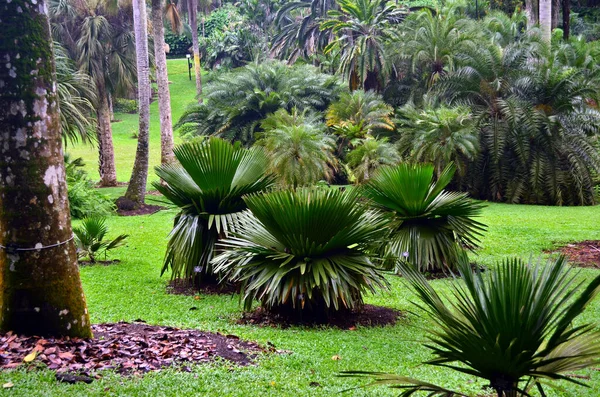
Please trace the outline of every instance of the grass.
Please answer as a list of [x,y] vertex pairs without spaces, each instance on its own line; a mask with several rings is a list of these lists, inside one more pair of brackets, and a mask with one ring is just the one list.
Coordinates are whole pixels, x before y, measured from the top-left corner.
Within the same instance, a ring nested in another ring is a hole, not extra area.
[[[392,307],[407,312],[407,317],[394,326],[382,328],[359,328],[353,331],[326,328],[316,329],[297,327],[283,330],[235,324],[241,313],[238,297],[222,296],[201,296],[198,301],[194,297],[169,295],[164,291],[169,277],[159,277],[167,239],[176,210],[169,209],[152,215],[136,217],[110,217],[107,222],[110,229],[109,238],[125,232],[130,235],[126,245],[111,252],[111,257],[123,260],[119,265],[83,267],[80,271],[92,321],[96,323],[142,319],[151,324],[187,327],[238,335],[245,339],[268,343],[293,353],[261,357],[256,367],[232,368],[226,363],[192,366],[192,373],[167,370],[132,378],[123,378],[109,372],[91,384],[66,385],[57,382],[52,372],[48,370],[0,372],[0,383],[14,383],[11,389],[0,389],[0,394],[23,396],[256,396],[328,396],[362,385],[365,381],[336,377],[337,372],[345,370],[365,370],[390,372],[414,377],[467,392],[474,396],[481,393],[481,384],[470,377],[445,370],[418,365],[431,357],[424,345],[424,330],[433,325],[412,303],[414,296],[406,290],[398,277],[390,276],[391,291],[366,298],[367,303]],[[482,249],[472,258],[479,263],[491,266],[502,258],[513,256],[536,257],[557,244],[586,239],[600,239],[600,207],[573,207],[569,208],[491,204],[484,210],[482,221],[490,227],[482,241]],[[137,125],[135,116],[116,115],[124,121],[113,124],[119,181],[127,181],[135,152],[135,140],[129,137]],[[184,60],[170,60],[174,121],[194,94],[193,82],[187,81],[187,67]],[[551,396],[567,396],[596,397],[600,388],[600,371],[588,370],[578,375],[590,375],[589,388],[565,384],[565,392],[556,392]],[[151,145],[152,149],[151,166],[159,162],[157,108],[154,102],[152,109]],[[341,396],[393,396],[399,393],[381,387],[370,389],[352,389]],[[69,150],[76,156],[85,157],[91,175],[97,178],[94,168],[96,155],[94,149],[78,146]],[[583,321],[600,322],[600,300],[596,300],[582,317]],[[584,269],[579,273],[582,280],[598,274],[595,270]],[[124,187],[103,190],[115,198],[123,193]],[[436,288],[447,289],[452,280],[434,281]],[[334,355],[340,356],[342,360],[331,360]],[[151,195],[147,201],[157,200]]]

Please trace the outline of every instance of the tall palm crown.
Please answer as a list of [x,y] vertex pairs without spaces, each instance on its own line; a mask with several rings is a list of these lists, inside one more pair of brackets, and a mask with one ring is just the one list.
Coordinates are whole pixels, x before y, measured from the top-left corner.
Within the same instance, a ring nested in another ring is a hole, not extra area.
[[375,207],[387,213],[389,220],[390,235],[382,253],[393,264],[406,260],[414,264],[422,271],[455,269],[457,263],[468,261],[466,250],[477,248],[478,238],[485,229],[484,225],[474,219],[480,214],[483,206],[469,199],[465,193],[448,192],[443,189],[451,182],[456,168],[451,164],[443,170],[436,182],[433,181],[434,167],[428,164],[422,165],[401,164],[394,167],[382,167],[372,176],[362,189],[364,195],[372,202]]
[[210,261],[215,253],[216,243],[219,239],[225,237],[233,226],[235,216],[247,207],[241,196],[267,189],[272,183],[272,178],[266,174],[268,160],[263,151],[256,149],[247,150],[217,138],[211,138],[204,142],[183,144],[173,150],[178,163],[161,165],[155,169],[157,174],[165,183],[153,182],[154,187],[181,210],[175,218],[175,225],[170,235],[162,273],[170,267],[172,271],[172,278],[197,278],[214,275]]
[[385,42],[395,37],[393,26],[403,20],[407,12],[406,10],[393,3],[379,0],[337,0],[340,10],[329,10],[327,18],[321,24],[321,30],[330,30],[336,37],[325,49],[326,53],[337,47],[341,50],[340,70],[347,80],[351,90],[362,89],[380,91],[383,85],[385,76],[388,72],[384,46]]
[[250,309],[255,299],[259,299],[263,307],[269,310],[284,312],[304,311],[316,314],[333,310],[352,309],[362,305],[362,292],[375,290],[386,286],[386,282],[377,266],[371,262],[367,251],[385,236],[384,219],[358,202],[355,191],[324,188],[304,188],[296,190],[285,190],[262,194],[252,194],[244,198],[251,212],[242,217],[235,237],[225,240],[222,245],[225,251],[215,259],[215,269],[230,273],[234,279],[242,281],[244,308]]

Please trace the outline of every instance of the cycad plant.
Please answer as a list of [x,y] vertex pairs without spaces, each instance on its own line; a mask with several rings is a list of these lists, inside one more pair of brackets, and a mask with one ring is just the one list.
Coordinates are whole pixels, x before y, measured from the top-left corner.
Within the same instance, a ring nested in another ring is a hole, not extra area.
[[103,252],[106,257],[107,252],[124,244],[124,240],[129,236],[124,234],[118,236],[114,239],[110,240],[105,239],[108,229],[106,222],[106,218],[101,216],[92,216],[83,219],[80,226],[73,228],[77,250],[78,260],[88,257],[91,264],[96,263],[96,257]]
[[396,147],[385,138],[378,139],[376,138],[366,138],[368,139],[358,140],[354,143],[355,148],[346,155],[347,164],[357,182],[363,182],[369,179],[372,174],[380,167],[386,165],[394,165],[400,162],[401,158]]
[[[467,263],[459,265],[462,282],[451,284],[452,296],[440,296],[417,270],[404,263],[401,270],[421,301],[418,305],[432,318],[439,328],[429,331],[429,347],[435,357],[425,364],[448,368],[489,381],[489,385],[499,397],[530,396],[534,388],[545,397],[544,386],[552,386],[551,381],[558,380],[581,384],[580,380],[568,375],[573,371],[597,365],[600,361],[600,333],[593,324],[573,323],[600,291],[600,276],[596,276],[582,291],[583,284],[569,267],[563,256],[547,265],[528,263],[515,259],[505,261],[489,273],[473,272]],[[430,384],[401,376],[361,373],[375,378],[374,384],[384,384],[404,391],[401,395],[408,396],[420,391],[427,391],[434,395],[445,396],[464,395]]]
[[265,194],[252,194],[244,198],[251,212],[241,217],[236,236],[225,240],[221,246],[226,250],[214,260],[217,271],[227,272],[236,280],[243,282],[243,301],[245,310],[250,310],[255,299],[259,300],[264,309],[277,313],[302,315],[305,320],[310,316],[316,320],[327,317],[328,312],[346,309],[355,309],[361,305],[363,291],[373,292],[387,286],[378,266],[371,261],[368,251],[384,237],[385,231],[383,217],[357,201],[357,192],[328,188],[300,188],[296,190],[275,191]]
[[368,180],[363,189],[363,193],[375,207],[387,213],[390,219],[387,227],[391,229],[388,242],[382,251],[388,265],[405,261],[415,264],[420,271],[443,271],[455,269],[456,264],[468,261],[466,250],[474,250],[478,245],[478,238],[485,229],[485,225],[473,219],[479,215],[483,206],[468,198],[466,193],[449,192],[444,190],[452,179],[455,169],[453,164],[448,165],[441,173],[436,182],[433,180],[434,166],[429,164],[401,164],[394,167],[382,167]]
[[174,228],[169,236],[166,255],[161,274],[171,267],[173,279],[182,278],[198,282],[202,281],[202,277],[215,280],[210,261],[215,253],[217,241],[225,236],[232,227],[236,216],[247,207],[241,196],[267,189],[272,183],[272,178],[266,174],[269,163],[267,157],[262,150],[256,148],[248,150],[218,138],[211,138],[205,141],[182,144],[173,150],[178,163],[156,166],[156,173],[165,183],[155,182],[154,187],[181,210],[175,218]]

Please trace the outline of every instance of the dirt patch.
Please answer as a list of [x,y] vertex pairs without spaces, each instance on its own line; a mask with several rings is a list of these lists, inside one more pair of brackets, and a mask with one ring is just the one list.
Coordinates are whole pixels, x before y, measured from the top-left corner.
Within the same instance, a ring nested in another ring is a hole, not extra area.
[[227,360],[236,365],[248,365],[260,353],[276,350],[266,349],[253,342],[241,341],[237,336],[160,326],[153,326],[142,323],[118,323],[93,325],[94,339],[70,338],[50,338],[19,336],[10,332],[0,335],[0,368],[8,369],[26,366],[44,365],[58,373],[72,373],[90,375],[100,370],[111,369],[123,375],[133,375],[175,366],[184,371],[191,371],[185,364],[212,362],[219,358]]
[[600,269],[600,240],[590,240],[574,243],[570,243],[551,252],[558,252],[564,254],[571,263],[581,267]]
[[205,283],[200,286],[195,286],[190,282],[186,280],[177,279],[169,282],[166,288],[169,294],[193,296],[196,295],[232,295],[238,293],[240,289],[239,285],[228,283],[222,283],[218,284],[214,283]]
[[250,324],[254,325],[287,328],[293,325],[316,326],[322,326],[324,325],[342,329],[354,330],[356,326],[371,327],[375,327],[391,325],[395,325],[399,318],[404,317],[404,315],[401,311],[394,309],[385,307],[370,305],[363,305],[360,310],[350,311],[342,311],[332,314],[329,318],[327,322],[317,322],[286,317],[268,312],[259,307],[252,312],[244,313],[241,318],[236,322],[239,324]]
[[118,183],[114,186],[103,186],[98,183],[96,186],[96,188],[102,189],[107,188],[119,187],[128,186],[128,182],[116,182]]
[[131,210],[118,209],[117,212],[120,216],[130,216],[149,215],[153,214],[161,210],[165,209],[165,207],[154,205],[143,204],[139,208]]
[[93,263],[88,260],[86,260],[78,261],[79,266],[96,266],[94,265],[106,266],[115,265],[121,262],[118,258],[113,260],[104,260],[106,261],[97,260]]

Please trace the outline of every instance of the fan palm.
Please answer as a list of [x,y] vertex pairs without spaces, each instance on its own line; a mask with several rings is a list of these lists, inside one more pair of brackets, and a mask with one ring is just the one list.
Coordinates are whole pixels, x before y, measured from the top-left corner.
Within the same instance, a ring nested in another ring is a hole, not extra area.
[[106,255],[108,251],[123,245],[128,235],[122,234],[111,240],[105,239],[108,229],[106,222],[106,218],[99,216],[93,216],[82,219],[80,226],[73,228],[77,249],[78,259],[88,257],[91,263],[96,263],[96,255],[103,253]]
[[[572,272],[563,256],[545,266],[524,262],[514,259],[505,261],[485,276],[478,272],[474,273],[467,264],[459,264],[462,283],[452,283],[452,298],[440,296],[422,275],[406,264],[402,266],[402,272],[422,302],[418,305],[428,313],[441,329],[429,331],[428,348],[432,350],[434,358],[425,364],[445,367],[489,381],[498,397],[529,396],[531,388],[536,387],[541,395],[545,396],[543,388],[549,381],[556,380],[582,384],[579,380],[569,376],[569,372],[596,365],[600,362],[600,332],[591,324],[572,324],[600,291],[600,276],[595,277],[582,292],[582,284]],[[374,384],[383,384],[405,390],[402,395],[408,396],[420,390],[429,390],[434,395],[447,396],[456,395],[448,390],[408,378],[382,374],[366,374],[376,378]]]
[[379,269],[371,260],[366,252],[385,235],[384,219],[358,202],[356,192],[325,188],[302,188],[297,190],[287,190],[248,195],[244,199],[252,213],[246,213],[240,218],[236,236],[223,241],[222,246],[225,251],[214,260],[216,270],[230,273],[233,279],[243,282],[243,303],[246,310],[250,310],[255,299],[259,300],[264,309],[281,313],[310,313],[314,316],[326,315],[327,311],[358,308],[362,303],[362,293],[366,291],[373,292],[387,285]]
[[354,148],[347,155],[346,160],[357,182],[363,182],[369,179],[372,174],[380,167],[386,165],[394,165],[400,162],[401,158],[395,146],[388,142],[387,138],[367,138],[354,143]]
[[380,91],[389,68],[384,48],[384,44],[395,37],[393,26],[403,20],[407,10],[393,3],[379,0],[336,0],[340,10],[330,10],[327,14],[328,18],[321,22],[321,30],[330,30],[335,35],[335,39],[324,49],[325,54],[335,48],[339,48],[341,53],[340,64],[340,71],[348,81],[350,90],[362,89]]
[[466,249],[474,250],[478,245],[478,238],[485,229],[485,225],[473,219],[479,215],[483,206],[469,199],[465,193],[448,192],[444,189],[452,179],[455,169],[453,164],[448,165],[441,173],[437,181],[433,182],[434,166],[429,164],[421,165],[400,164],[394,167],[381,167],[363,187],[363,194],[373,203],[374,207],[380,209],[388,214],[390,223],[391,233],[383,250],[384,257],[391,263],[397,263],[406,260],[416,265],[420,271],[436,271],[454,269],[457,263],[468,261]]
[[294,187],[313,184],[321,180],[331,180],[332,172],[336,165],[336,160],[333,152],[335,148],[335,141],[333,137],[324,133],[324,125],[318,126],[306,124],[304,125],[281,125],[266,131],[260,135],[257,145],[263,146],[270,160],[270,171],[277,176],[280,184]]
[[164,263],[161,274],[171,267],[173,279],[184,278],[200,282],[203,277],[214,278],[213,271],[210,261],[216,251],[216,242],[225,236],[233,226],[234,218],[247,207],[242,199],[243,195],[267,189],[272,183],[272,178],[266,175],[265,171],[268,167],[268,159],[262,150],[256,148],[248,150],[217,138],[212,138],[202,142],[182,144],[174,149],[175,156],[179,163],[167,164],[156,167],[156,173],[165,183],[153,182],[154,187],[180,209],[175,219],[174,228],[170,234]]
[[251,65],[222,75],[205,87],[205,103],[201,105],[193,105],[183,114],[176,127],[181,128],[190,135],[214,135],[241,142],[245,145],[254,143],[254,133],[258,131],[262,120],[269,114],[283,108],[289,111],[295,107],[301,110],[307,109],[324,110],[337,95],[338,84],[336,79],[320,73],[313,67],[307,65],[291,67],[278,62],[270,62],[257,65]]

